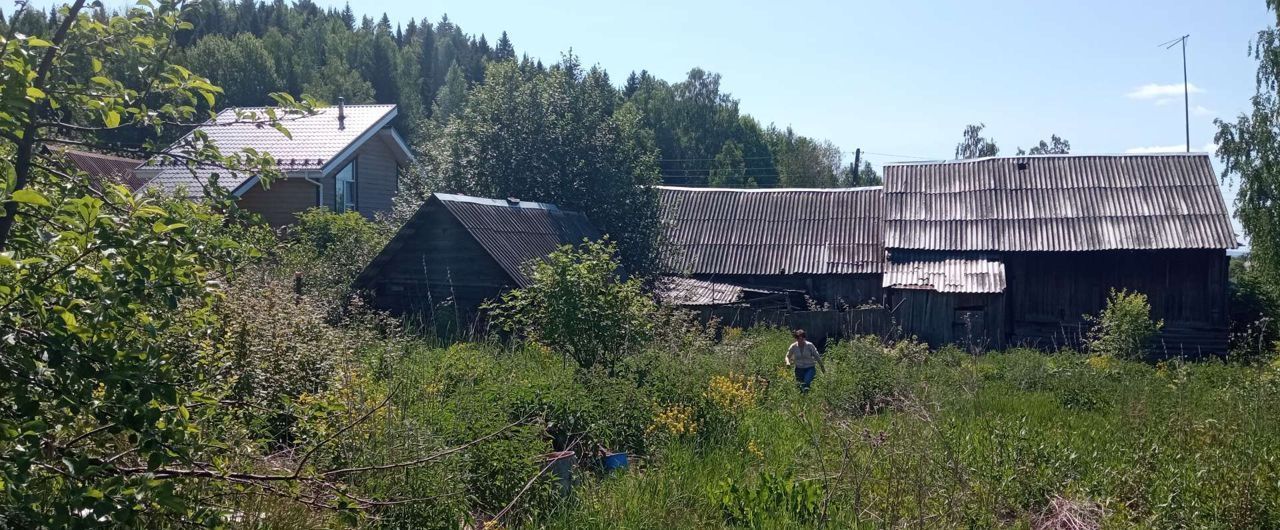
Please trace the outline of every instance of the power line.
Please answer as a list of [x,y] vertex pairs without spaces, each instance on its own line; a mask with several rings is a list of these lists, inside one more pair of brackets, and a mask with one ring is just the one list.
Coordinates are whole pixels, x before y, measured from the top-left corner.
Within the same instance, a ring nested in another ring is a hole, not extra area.
[[[872,152],[865,149],[861,151],[865,154],[870,154],[880,156],[899,158],[907,158],[925,160],[939,160],[939,157],[932,157]],[[717,158],[673,158],[671,159],[659,159],[658,162],[686,162],[709,161],[715,161]],[[774,160],[775,156],[760,156],[758,157],[743,157],[742,160]],[[856,151],[839,151],[840,154],[854,154]]]

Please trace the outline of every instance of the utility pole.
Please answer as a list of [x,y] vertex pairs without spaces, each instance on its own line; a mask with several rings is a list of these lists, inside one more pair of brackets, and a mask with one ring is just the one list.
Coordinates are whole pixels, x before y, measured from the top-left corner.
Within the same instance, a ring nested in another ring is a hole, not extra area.
[[1189,91],[1186,56],[1186,42],[1189,36],[1188,34],[1183,36],[1161,44],[1165,49],[1169,49],[1176,45],[1181,44],[1182,59],[1184,79],[1184,119],[1186,139],[1186,152],[1190,152],[1189,115]]
[[859,182],[860,178],[861,158],[861,149],[856,147],[855,152],[855,157],[853,165],[852,172],[851,184]]

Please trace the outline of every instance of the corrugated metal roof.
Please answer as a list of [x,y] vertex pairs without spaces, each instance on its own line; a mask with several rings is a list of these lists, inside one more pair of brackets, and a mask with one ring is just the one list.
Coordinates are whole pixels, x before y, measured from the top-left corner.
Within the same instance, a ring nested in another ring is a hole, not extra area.
[[417,234],[428,233],[421,228],[432,209],[442,207],[460,222],[490,256],[522,287],[530,283],[524,266],[533,260],[543,260],[562,245],[582,243],[584,239],[599,240],[602,233],[581,213],[563,210],[552,204],[511,200],[492,199],[450,194],[435,193],[419,209],[354,282],[357,287],[365,286],[377,276],[383,266],[394,257],[395,253]]
[[1002,293],[1006,286],[1005,266],[1001,261],[978,259],[945,259],[947,260],[926,261],[888,262],[882,282],[883,287],[902,289],[923,289],[946,293]]
[[682,306],[707,306],[731,304],[743,301],[745,292],[763,295],[776,293],[776,291],[753,289],[731,284],[701,280],[683,277],[666,276],[659,279],[655,287],[656,293],[659,299],[668,304]]
[[1234,248],[1237,244],[1209,157],[1204,154],[1162,154],[1158,155],[1081,155],[1002,157],[944,162],[898,164],[885,166],[885,234],[887,248],[938,250],[1075,251],[1126,249]]
[[63,152],[67,159],[78,169],[99,180],[115,182],[125,185],[131,190],[136,190],[142,186],[144,182],[136,175],[135,170],[143,161],[142,160],[86,151],[72,150],[68,149]]
[[768,189],[752,190],[668,187],[659,187],[662,214],[668,237],[675,249],[667,259],[669,270],[682,274],[855,274],[882,272],[884,259],[882,231],[882,195],[880,187],[841,189]]
[[[286,172],[319,171],[352,146],[367,140],[390,123],[397,113],[395,105],[345,105],[343,111],[345,117],[340,126],[337,107],[318,108],[316,114],[280,120],[293,138],[286,136],[275,128],[258,123],[236,122],[235,108],[223,110],[213,119],[198,127],[221,152],[228,155],[250,149],[273,155],[279,169]],[[190,169],[184,164],[176,164],[162,156],[156,156],[138,171],[147,181],[147,188],[169,193],[185,187],[189,195],[198,196],[202,183],[215,173],[219,175],[218,184],[230,190],[235,190],[248,182],[253,176],[210,167]],[[243,112],[265,113],[266,107],[238,109]],[[194,131],[175,144],[182,145]]]

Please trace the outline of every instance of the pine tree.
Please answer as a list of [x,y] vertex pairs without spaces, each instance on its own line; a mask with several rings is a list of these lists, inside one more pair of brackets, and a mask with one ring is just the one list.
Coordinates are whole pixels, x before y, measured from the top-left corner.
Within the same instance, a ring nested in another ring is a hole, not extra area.
[[508,37],[507,32],[503,31],[500,38],[495,47],[493,57],[495,61],[502,61],[515,60],[516,54],[512,42]]
[[348,1],[345,5],[341,15],[341,18],[345,26],[348,31],[354,31],[355,27],[355,17]]

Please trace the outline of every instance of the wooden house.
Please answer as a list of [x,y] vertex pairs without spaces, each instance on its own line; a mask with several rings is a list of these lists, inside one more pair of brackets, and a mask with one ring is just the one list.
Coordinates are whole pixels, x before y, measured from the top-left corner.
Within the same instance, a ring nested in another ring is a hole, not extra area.
[[[390,124],[397,114],[396,105],[341,105],[319,108],[315,114],[282,120],[290,135],[255,122],[237,121],[234,109],[225,110],[178,141],[175,145],[187,145],[197,133],[208,138],[225,154],[239,153],[247,149],[272,155],[283,177],[266,187],[255,174],[238,173],[212,167],[188,167],[186,163],[165,155],[158,155],[136,169],[134,174],[144,183],[145,190],[198,198],[213,180],[237,198],[240,207],[259,214],[274,227],[294,222],[298,213],[310,208],[321,207],[340,212],[355,211],[369,218],[390,210],[397,190],[399,171],[414,159],[404,141]],[[238,109],[265,114],[265,108]]]
[[354,288],[370,292],[373,306],[400,314],[411,314],[438,321],[441,315],[463,325],[472,323],[482,302],[496,298],[509,289],[526,286],[530,283],[527,266],[531,262],[544,259],[559,247],[599,239],[601,234],[582,213],[558,209],[555,205],[511,199],[504,200],[435,193],[415,213],[355,280]]
[[1150,348],[1159,356],[1224,353],[1227,345],[1227,250],[1238,245],[1209,158],[1204,154],[1161,154],[1153,155],[1000,157],[944,162],[894,164],[885,167],[884,205],[887,304],[905,329],[934,343],[976,341],[994,347],[1023,344],[1041,347],[1079,346],[1088,326],[1083,316],[1103,309],[1110,289],[1131,289],[1148,295],[1154,318],[1164,320],[1164,328]]
[[[659,187],[661,213],[671,248],[665,260],[668,272],[674,276],[768,292],[803,291],[816,303],[836,308],[856,306],[868,302],[879,302],[884,259],[882,228],[882,196],[880,187],[841,189],[734,189]],[[716,293],[741,292],[717,288]]]

